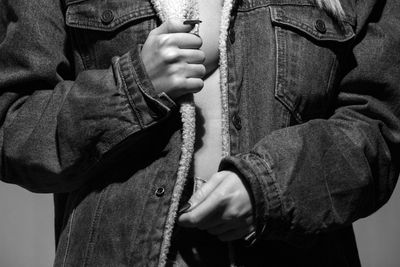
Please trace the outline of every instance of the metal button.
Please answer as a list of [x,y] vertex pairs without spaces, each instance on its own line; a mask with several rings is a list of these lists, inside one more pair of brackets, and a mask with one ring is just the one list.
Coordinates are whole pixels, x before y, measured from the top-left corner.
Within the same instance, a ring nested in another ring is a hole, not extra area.
[[235,41],[235,31],[233,27],[233,25],[229,30],[229,38],[231,43],[233,44]]
[[241,130],[242,129],[242,125],[240,116],[236,113],[237,114],[234,114],[232,118],[232,122],[234,126],[237,130]]
[[111,23],[114,19],[114,15],[112,11],[110,10],[106,10],[102,13],[101,18],[101,22],[102,20],[103,24],[107,24]]
[[155,191],[155,195],[158,197],[160,197],[164,195],[165,191],[166,190],[162,187],[161,187],[157,188],[157,190]]
[[315,26],[316,30],[321,33],[325,33],[326,31],[326,26],[324,21],[320,19],[318,19],[317,21],[316,19]]

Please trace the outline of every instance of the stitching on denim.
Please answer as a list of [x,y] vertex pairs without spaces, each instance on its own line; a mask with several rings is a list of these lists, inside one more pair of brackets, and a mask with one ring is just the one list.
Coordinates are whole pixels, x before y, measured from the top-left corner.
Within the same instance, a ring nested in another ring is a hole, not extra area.
[[246,12],[254,10],[261,8],[273,6],[279,5],[277,6],[301,6],[318,7],[317,5],[310,3],[300,3],[302,2],[295,3],[290,0],[286,2],[279,2],[278,4],[278,1],[270,0],[269,1],[265,0],[266,3],[260,4],[262,3],[257,3],[245,8],[240,9],[239,7],[238,12]]
[[133,21],[142,19],[150,17],[154,17],[154,14],[148,14],[139,16],[135,16],[131,14],[127,15],[125,15],[117,19],[112,23],[108,26],[104,26],[104,25],[101,21],[89,18],[88,17],[84,23],[79,20],[79,16],[74,15],[70,15],[70,20],[68,20],[68,25],[71,26],[75,25],[76,26],[80,26],[84,27],[85,26],[93,28],[95,27],[96,29],[101,30],[112,31],[117,29],[122,26],[126,23]]
[[[144,84],[143,84],[141,79],[139,79],[139,78],[135,68],[134,70],[136,71],[132,72],[136,82],[142,94],[146,95],[149,98],[153,101],[154,101],[165,110],[168,112],[170,109],[167,105],[158,100],[157,99],[146,92]],[[161,92],[163,93],[158,94],[158,97],[163,94],[165,95],[166,101],[171,102],[169,103],[174,103],[168,96],[165,92]],[[140,55],[137,60],[136,58],[135,60],[140,61],[136,64],[139,65],[143,68],[145,67],[142,61]],[[143,46],[143,45],[143,43],[140,48],[140,45],[138,49],[139,55]],[[148,75],[146,74],[145,74],[146,76]]]
[[[140,80],[136,71],[136,67],[135,66],[131,60],[131,56],[129,53],[129,63],[131,66],[132,67],[128,68],[134,80],[139,88],[140,94],[145,93],[144,87],[141,81],[141,78]],[[140,117],[142,127],[144,128],[146,124],[144,122],[142,119],[142,110],[141,110],[137,108],[137,111]],[[144,98],[143,101],[145,101]],[[136,102],[135,105],[136,107]],[[142,97],[143,99],[143,96]],[[132,99],[133,101],[133,98]]]
[[[289,26],[298,26],[294,28],[296,28],[301,29],[315,37],[319,40],[329,40],[326,38],[329,38],[335,41],[346,41],[349,37],[345,34],[336,33],[327,31],[326,33],[322,34],[321,34],[316,31],[306,23],[301,22],[283,15],[281,18],[276,18],[276,21]],[[347,38],[339,38],[339,36],[344,36]]]
[[94,217],[92,220],[91,225],[89,231],[89,238],[86,250],[83,266],[89,266],[88,264],[94,248],[94,243],[93,241],[95,237],[95,229],[99,222],[99,219],[101,215],[103,208],[104,205],[102,205],[104,201],[103,201],[107,192],[108,192],[110,187],[106,187],[106,189],[101,192],[97,202],[96,204]]
[[[257,4],[247,7],[240,9],[239,7],[238,12],[242,13],[252,11],[261,8],[275,6],[288,6],[309,7],[314,7],[322,11],[325,11],[316,4],[310,3],[302,3],[301,1],[295,2],[293,0],[289,0],[285,2],[281,0],[275,1],[277,0],[265,0],[266,3],[262,4]],[[345,14],[344,18],[342,18],[342,21],[347,23],[351,25],[354,23],[355,18],[350,16],[349,14]]]
[[67,5],[67,6],[75,4],[86,1],[88,0],[73,0],[67,1],[69,0],[65,1],[68,2]]
[[85,20],[83,21],[80,20],[81,16],[74,14],[69,8],[66,13],[67,21],[67,25],[72,26],[76,26],[96,28],[97,30],[101,30],[112,31],[117,29],[122,26],[126,23],[133,21],[142,19],[155,16],[155,15],[151,7],[147,7],[145,8],[140,8],[136,9],[129,13],[121,16],[116,19],[109,25],[105,25],[99,20],[94,19],[85,17]]
[[316,38],[320,41],[332,41],[343,42],[347,41],[353,37],[355,35],[350,31],[346,31],[343,33],[334,31],[329,31],[329,28],[326,33],[322,34],[314,30],[314,28],[309,26],[310,25],[306,23],[292,18],[285,15],[283,11],[277,10],[277,16],[273,18],[272,19],[273,22],[279,23],[284,25],[291,26],[300,30],[302,30]]
[[[282,192],[279,186],[279,185],[272,175],[273,173],[271,166],[262,156],[257,153],[253,152],[250,152],[249,155],[250,157],[253,156],[260,162],[264,165],[266,170],[267,170],[268,175],[273,183],[274,185],[274,191],[276,191],[277,195],[277,197],[281,205],[281,207],[284,207],[284,204],[282,198],[281,199]],[[260,183],[261,178],[256,175],[256,176]],[[266,192],[263,190],[264,195],[267,196]],[[263,187],[262,187],[263,189],[265,188]]]
[[335,68],[337,65],[337,57],[334,57],[333,61],[331,65],[331,69],[329,75],[329,76],[327,84],[327,88],[326,90],[328,91],[330,87],[331,89],[332,84],[332,80],[334,76],[334,72]]
[[[78,36],[78,32],[75,30],[71,28],[69,28],[67,29],[72,37],[73,37],[73,41],[75,42],[77,46],[77,50],[81,59],[84,69],[88,69],[90,64],[89,65],[90,59],[90,55],[89,57],[88,53],[84,53],[84,44],[85,40],[81,40],[80,36]],[[82,37],[86,39],[86,36]]]
[[[265,168],[264,168],[266,171],[269,178],[273,183],[273,193],[274,191],[280,204],[280,208],[281,207],[279,210],[280,213],[284,204],[281,197],[281,191],[277,182],[273,177],[272,172],[273,174],[272,169],[269,163],[264,160],[260,155],[252,151],[251,150],[248,154],[249,159],[253,158],[256,161],[261,163]],[[249,168],[250,171],[256,179],[257,183],[259,184],[262,191],[262,195],[266,198],[266,203],[270,203],[268,196],[269,195],[265,188],[263,179],[257,174],[260,174],[252,169],[254,168]],[[260,214],[263,226],[261,232],[260,230],[260,235],[262,235],[265,228],[265,224],[268,220],[267,215],[265,214]],[[272,209],[269,208],[265,208],[268,212]],[[273,208],[276,209],[276,207]]]
[[[129,62],[128,60],[129,65],[130,65],[128,69],[130,73],[134,79],[139,88],[142,89],[142,84],[140,81],[140,80],[137,75],[135,67],[132,63],[131,59],[131,55],[129,53]],[[135,104],[139,118],[140,122],[142,126],[143,129],[145,125],[146,125],[143,120],[142,117],[143,119],[142,111],[138,108],[137,107],[136,102]],[[132,97],[131,97],[133,102],[134,102],[134,98]],[[137,92],[141,94],[142,92],[142,90],[139,91],[141,92]]]
[[71,214],[70,222],[67,233],[67,238],[65,252],[63,259],[63,261],[62,266],[66,266],[66,263],[69,251],[70,245],[70,241],[71,235],[70,237],[72,230],[72,225],[74,220],[75,210],[74,208]]
[[284,68],[280,68],[281,63],[285,64],[286,60],[285,56],[286,50],[284,31],[281,27],[277,26],[275,27],[276,57],[276,73],[275,92],[274,94],[276,99],[278,99],[293,115],[299,122],[303,122],[301,115],[296,111],[295,107],[290,98],[286,95],[285,91],[285,85],[287,82],[283,76],[285,76],[282,73]]
[[[128,99],[129,105],[130,105],[137,120],[138,121],[141,128],[144,128],[144,125],[141,119],[140,114],[138,114],[138,111],[136,107],[136,104],[132,98],[127,87],[126,80],[124,76],[121,71],[120,67],[119,66],[118,71],[120,76],[123,82],[122,86],[126,96]],[[132,73],[129,67],[128,66],[128,70]]]

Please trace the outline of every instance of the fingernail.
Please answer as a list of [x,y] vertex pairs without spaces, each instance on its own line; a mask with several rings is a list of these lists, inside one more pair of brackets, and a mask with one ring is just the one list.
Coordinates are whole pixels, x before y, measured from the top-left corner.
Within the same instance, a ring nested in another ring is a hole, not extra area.
[[189,210],[191,206],[190,202],[186,202],[188,203],[184,204],[178,212],[178,214],[180,214],[184,213]]
[[187,20],[183,21],[183,24],[186,25],[194,25],[202,23],[202,21],[200,20]]

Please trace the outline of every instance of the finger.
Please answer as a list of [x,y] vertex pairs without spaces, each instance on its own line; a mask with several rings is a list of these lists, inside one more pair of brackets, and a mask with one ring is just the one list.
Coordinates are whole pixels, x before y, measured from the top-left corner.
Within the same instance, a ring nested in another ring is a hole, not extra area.
[[[181,218],[182,225],[188,227],[195,227],[202,228],[208,224],[214,223],[216,224],[225,222],[222,219],[221,213],[223,213],[223,206],[221,205],[223,200],[223,196],[220,189],[218,189],[219,185],[217,185],[217,188],[210,193],[201,203],[197,205],[187,213],[183,214]],[[209,184],[207,183],[202,186],[199,191]]]
[[218,235],[218,239],[224,242],[232,241],[235,240],[240,239],[245,237],[254,230],[254,227],[250,226],[250,227],[241,228],[237,228],[226,232],[222,234]]
[[[200,204],[190,210],[187,215],[186,221],[184,220],[184,224],[190,225],[193,227],[203,228],[210,224],[215,223],[222,222],[233,222],[237,220],[245,221],[247,217],[248,218],[252,219],[252,215],[248,216],[249,214],[241,212],[236,208],[232,207],[232,198],[237,197],[236,191],[229,190],[232,185],[232,181],[224,178],[229,177],[229,173],[223,172],[219,172],[221,176],[217,176],[221,181],[208,197],[203,200]],[[211,178],[210,181],[203,186],[199,191],[207,186],[212,180]],[[220,212],[219,216],[215,216],[215,212]]]
[[179,54],[182,60],[188,63],[195,64],[203,64],[205,60],[205,54],[203,51],[196,49],[180,49],[179,52]]
[[205,76],[206,72],[205,66],[202,64],[187,64],[186,68],[185,69],[185,73],[187,78],[201,78]]
[[[220,173],[216,173],[198,190],[195,193],[188,202],[190,206],[178,219],[178,223],[183,226],[190,227],[196,227],[198,221],[204,218],[195,217],[197,213],[194,214],[190,212],[197,209],[195,208],[202,203],[206,199],[207,199],[217,186],[223,181],[223,177]],[[203,80],[195,78],[188,78],[187,80],[188,84],[190,82],[196,85],[197,81],[200,80],[204,83]]]
[[154,29],[150,32],[150,35],[157,35],[169,33],[187,33],[191,31],[193,29],[194,25],[188,24],[183,24],[183,20],[174,19],[170,19],[163,23],[158,27]]
[[166,42],[170,45],[174,45],[182,49],[199,49],[202,45],[202,39],[198,36],[193,34],[187,33],[172,33],[168,34],[162,35],[163,38],[165,38],[164,42]]
[[[185,84],[185,89],[189,95],[189,93],[195,93],[200,92],[204,85],[204,83],[203,79],[199,78],[187,78]],[[187,210],[189,210],[192,209],[193,205],[191,203],[191,208]]]
[[223,180],[225,176],[220,174],[222,173],[215,173],[208,181],[208,182],[203,185],[200,189],[196,191],[190,199],[189,202],[190,202],[192,206],[190,210],[189,211],[194,209],[207,198],[211,195],[211,194],[218,186]]

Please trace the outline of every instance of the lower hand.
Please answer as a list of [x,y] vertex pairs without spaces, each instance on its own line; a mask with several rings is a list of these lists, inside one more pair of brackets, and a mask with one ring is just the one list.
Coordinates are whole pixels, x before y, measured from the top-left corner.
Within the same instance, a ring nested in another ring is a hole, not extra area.
[[213,175],[191,198],[186,206],[186,210],[178,219],[178,224],[185,227],[196,228],[208,231],[210,234],[215,235],[222,241],[230,241],[242,238],[254,231],[252,210],[252,206],[249,194],[243,183],[236,173],[229,171],[221,171]]

